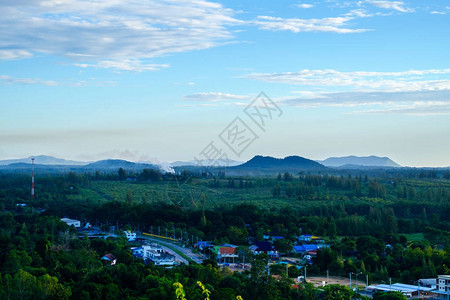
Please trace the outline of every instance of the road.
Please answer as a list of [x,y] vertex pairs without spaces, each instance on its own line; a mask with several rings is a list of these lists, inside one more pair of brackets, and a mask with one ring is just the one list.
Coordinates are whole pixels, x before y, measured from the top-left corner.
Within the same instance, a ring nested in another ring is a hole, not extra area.
[[174,248],[183,253],[183,254],[191,259],[195,262],[199,264],[203,263],[203,255],[199,254],[200,253],[195,253],[189,248],[182,247],[176,244],[164,241],[160,239],[150,237],[146,236],[138,236],[144,238],[149,241],[156,242],[166,249],[164,249],[164,250],[176,256],[176,260],[186,264],[189,264],[189,262],[171,249],[166,246],[168,246]]

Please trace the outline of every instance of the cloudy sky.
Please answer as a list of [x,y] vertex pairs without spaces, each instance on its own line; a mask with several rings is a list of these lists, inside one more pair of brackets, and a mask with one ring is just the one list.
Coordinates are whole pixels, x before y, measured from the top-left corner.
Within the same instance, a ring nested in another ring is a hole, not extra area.
[[[257,154],[277,156],[298,155],[313,159],[347,155],[371,155],[388,156],[400,164],[410,166],[450,166],[450,158],[450,3],[441,0],[415,1],[275,1],[131,0],[2,0],[0,6],[0,160],[42,154],[87,161],[108,158],[161,161],[187,160],[220,153],[231,159],[244,161]],[[247,134],[231,141],[232,131]],[[268,97],[256,98],[262,91]]]

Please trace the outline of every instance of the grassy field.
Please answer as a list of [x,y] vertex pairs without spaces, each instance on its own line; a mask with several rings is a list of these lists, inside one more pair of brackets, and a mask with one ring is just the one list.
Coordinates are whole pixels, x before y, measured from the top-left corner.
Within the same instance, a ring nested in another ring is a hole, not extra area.
[[[351,205],[355,204],[355,200],[351,197],[352,192],[336,189],[330,190],[322,186],[320,192],[316,189],[315,194],[320,194],[320,200],[316,198],[312,200],[299,200],[295,197],[287,198],[284,193],[284,186],[280,197],[274,198],[272,194],[272,189],[277,180],[264,178],[253,178],[253,187],[247,188],[238,188],[239,180],[236,180],[236,188],[227,187],[227,180],[220,180],[220,187],[213,187],[210,180],[193,178],[188,182],[180,182],[175,179],[169,181],[151,182],[116,181],[91,181],[88,186],[80,187],[77,194],[68,195],[68,199],[72,201],[80,201],[91,204],[101,204],[112,201],[139,203],[148,203],[163,202],[187,208],[203,208],[212,209],[225,206],[232,206],[239,203],[255,204],[270,210],[288,206],[302,210],[304,207],[326,205],[331,202]],[[418,194],[423,195],[428,188],[435,188],[447,189],[450,183],[440,181],[434,182],[428,181],[406,180],[401,182],[399,186],[408,185],[416,185]],[[397,201],[396,192],[392,186],[387,185],[388,195],[384,198],[374,198],[362,197],[357,200],[359,204],[378,205],[390,205]],[[283,186],[288,184],[282,181],[278,182]],[[295,187],[295,179],[291,184]],[[427,199],[427,197],[421,195],[422,199]]]
[[404,235],[407,239],[409,241],[421,241],[425,239],[423,233],[413,233],[409,234],[404,234]]

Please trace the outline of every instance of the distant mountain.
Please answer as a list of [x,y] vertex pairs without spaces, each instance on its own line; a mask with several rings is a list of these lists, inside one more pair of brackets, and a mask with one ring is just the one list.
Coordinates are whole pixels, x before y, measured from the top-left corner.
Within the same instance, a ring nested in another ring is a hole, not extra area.
[[[173,167],[192,166],[207,166],[209,162],[207,161],[199,160],[201,161],[190,160],[192,161],[176,161],[169,164]],[[225,166],[235,166],[239,165],[243,163],[242,161],[228,160],[217,160],[217,164],[214,165]]]
[[401,166],[387,157],[369,156],[365,157],[353,156],[347,156],[343,157],[331,157],[321,161],[316,161],[328,167],[353,168],[358,168],[359,166],[364,167],[377,167],[394,168],[401,167]]
[[38,156],[32,156],[27,158],[15,159],[4,160],[0,160],[0,165],[8,165],[12,164],[21,163],[31,164],[31,159],[35,157],[35,164],[48,165],[73,165],[71,166],[80,165],[85,165],[89,163],[85,162],[84,162],[69,160],[62,159],[53,157],[53,156],[40,155]]
[[231,167],[227,173],[241,173],[258,175],[259,174],[267,174],[267,175],[280,172],[296,172],[318,170],[324,170],[328,168],[319,163],[312,160],[297,156],[289,156],[282,159],[268,156],[255,156],[250,160],[243,164],[233,167]]
[[139,169],[150,168],[159,169],[159,166],[151,164],[141,163],[136,163],[124,160],[116,159],[109,159],[105,160],[102,160],[88,164],[84,166],[83,165],[83,169],[103,169],[101,170],[110,169],[117,169],[121,168],[130,170],[131,169],[136,170],[134,169]]
[[[35,165],[35,169],[47,173],[57,173],[73,171],[73,172],[100,171],[116,171],[120,168],[136,171],[144,169],[160,169],[164,171],[160,166],[152,164],[140,163],[136,163],[124,160],[115,159],[111,159],[103,160],[83,165],[50,164],[36,163],[38,160],[36,156]],[[19,162],[11,163],[7,165],[0,165],[0,170],[11,172],[29,172],[32,166],[31,161],[23,162]],[[55,161],[49,160],[50,163]],[[62,160],[66,162],[66,160]]]

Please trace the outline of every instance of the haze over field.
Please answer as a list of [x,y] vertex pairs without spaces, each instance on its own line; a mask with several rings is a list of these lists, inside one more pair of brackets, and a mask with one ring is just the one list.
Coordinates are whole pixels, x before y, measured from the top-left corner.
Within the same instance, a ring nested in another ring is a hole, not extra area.
[[[244,162],[257,155],[280,157],[295,155],[317,160],[350,155],[388,157],[402,166],[450,166],[450,69],[448,29],[450,25],[450,7],[445,1],[294,1],[249,3],[231,0],[215,1],[154,1],[25,0],[0,2],[0,160],[44,154],[76,161],[89,162],[111,158],[140,162],[191,161],[206,159],[205,155],[226,155],[229,159]],[[270,99],[263,97],[246,109],[262,90]],[[243,130],[248,133],[245,137],[233,135]]]

